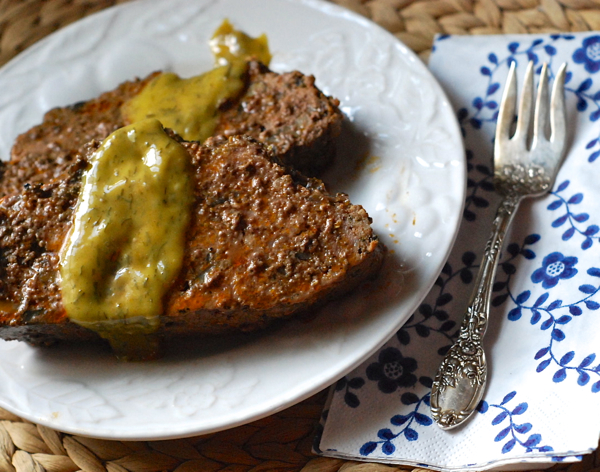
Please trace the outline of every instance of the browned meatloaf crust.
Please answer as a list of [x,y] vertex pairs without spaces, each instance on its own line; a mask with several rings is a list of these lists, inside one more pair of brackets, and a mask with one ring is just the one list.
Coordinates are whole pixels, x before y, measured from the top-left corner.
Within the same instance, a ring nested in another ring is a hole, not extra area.
[[[197,143],[183,143],[191,154],[195,175],[195,200],[180,278],[175,282],[166,299],[159,334],[165,336],[220,333],[261,328],[273,320],[309,309],[345,292],[379,271],[385,250],[371,230],[369,216],[361,206],[352,205],[346,195],[328,195],[318,180],[297,181],[273,160],[266,147],[248,137],[210,138],[203,147]],[[24,192],[0,199],[0,338],[25,340],[35,344],[45,344],[60,340],[81,340],[97,338],[95,334],[70,322],[63,308],[57,279],[58,252],[70,225],[79,190],[82,171],[86,166],[85,156],[99,144],[94,142],[82,155],[75,156],[62,173],[49,183],[28,185]]]
[[[326,167],[331,161],[335,152],[334,139],[340,132],[342,119],[337,100],[326,96],[314,86],[314,78],[297,72],[277,74],[257,62],[250,62],[247,78],[247,88],[238,100],[223,104],[222,114],[215,134],[224,133],[228,135],[241,134],[249,135],[272,147],[273,153],[286,165],[313,175]],[[48,182],[73,161],[74,157],[83,145],[94,139],[101,141],[114,131],[126,124],[121,114],[121,105],[139,92],[157,73],[143,79],[124,83],[115,89],[89,101],[51,110],[45,115],[42,123],[19,136],[12,149],[10,166],[0,163],[4,175],[0,183],[0,197],[22,191],[24,183],[37,183]]]
[[272,147],[274,153],[284,164],[309,175],[317,175],[329,165],[335,153],[335,144],[334,139],[341,131],[342,115],[338,107],[339,100],[324,95],[315,85],[315,78],[296,71],[284,74],[273,73],[265,66],[257,62],[251,62],[249,69],[248,89],[234,106],[222,112],[215,134],[236,135],[248,135]]

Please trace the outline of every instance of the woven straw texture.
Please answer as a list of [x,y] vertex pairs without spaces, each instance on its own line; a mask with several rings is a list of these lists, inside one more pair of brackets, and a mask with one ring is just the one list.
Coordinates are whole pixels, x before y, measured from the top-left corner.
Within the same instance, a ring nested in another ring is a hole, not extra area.
[[[147,442],[128,442],[97,440],[60,433],[21,419],[0,408],[0,472],[147,472],[160,471],[193,472],[234,472],[285,471],[320,472],[393,472],[401,470],[420,472],[425,470],[314,457],[310,450],[326,395],[322,392],[280,413],[256,422],[219,433],[179,440]],[[339,4],[373,20],[394,34],[427,61],[434,36],[439,33],[460,34],[537,33],[600,30],[600,0],[333,0]],[[0,0],[0,65],[48,34],[87,15],[127,0]],[[554,466],[550,472],[600,472],[600,456],[599,452],[584,457],[581,463]]]

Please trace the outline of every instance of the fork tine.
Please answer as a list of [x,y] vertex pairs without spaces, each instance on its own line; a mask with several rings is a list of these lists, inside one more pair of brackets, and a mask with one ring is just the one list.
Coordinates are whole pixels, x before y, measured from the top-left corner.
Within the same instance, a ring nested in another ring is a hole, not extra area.
[[514,138],[521,138],[526,144],[531,124],[531,119],[533,100],[533,61],[529,61],[524,80],[519,107],[517,127]]
[[548,79],[548,71],[547,64],[544,63],[541,71],[535,110],[532,150],[536,145],[539,140],[545,139],[545,132],[548,126],[549,110]]
[[500,105],[497,122],[495,139],[498,146],[502,140],[509,140],[511,128],[514,118],[516,102],[517,90],[515,66],[515,62],[513,61],[510,66],[507,80]]
[[563,63],[555,77],[552,93],[551,105],[551,126],[552,132],[550,140],[553,146],[557,150],[562,149],[563,147],[566,136],[566,117],[564,93],[564,87],[567,63]]

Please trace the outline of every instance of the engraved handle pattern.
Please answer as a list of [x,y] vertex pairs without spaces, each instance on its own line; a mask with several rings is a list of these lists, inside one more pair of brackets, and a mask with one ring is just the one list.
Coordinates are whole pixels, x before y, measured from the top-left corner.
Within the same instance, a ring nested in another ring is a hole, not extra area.
[[475,410],[483,395],[487,376],[487,367],[482,342],[488,323],[492,289],[498,261],[504,238],[521,199],[520,195],[511,195],[504,198],[498,209],[493,223],[492,234],[487,243],[483,259],[475,282],[475,286],[461,326],[458,339],[446,355],[439,369],[432,386],[431,399],[432,416],[442,429],[451,429],[463,423]]

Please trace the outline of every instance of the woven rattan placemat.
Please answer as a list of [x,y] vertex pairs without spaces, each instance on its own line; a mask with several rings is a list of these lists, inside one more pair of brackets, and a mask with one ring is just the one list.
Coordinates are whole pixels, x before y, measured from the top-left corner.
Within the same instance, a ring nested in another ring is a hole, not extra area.
[[[322,392],[284,411],[253,423],[214,434],[178,440],[147,442],[128,442],[95,440],[57,432],[21,419],[0,408],[0,472],[128,472],[174,471],[179,472],[257,472],[261,471],[346,472],[370,472],[406,470],[417,472],[422,470],[315,457],[310,450],[326,394]],[[370,18],[390,31],[426,60],[436,33],[464,34],[532,33],[600,30],[600,0],[333,0],[339,4]],[[84,16],[127,0],[0,0],[0,65],[48,34]],[[581,463],[554,466],[550,472],[600,472],[600,456],[599,452],[586,456]]]

